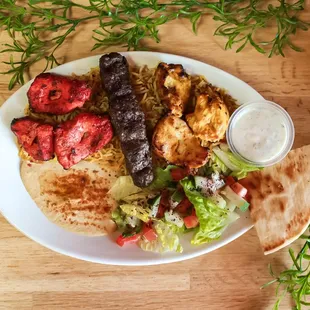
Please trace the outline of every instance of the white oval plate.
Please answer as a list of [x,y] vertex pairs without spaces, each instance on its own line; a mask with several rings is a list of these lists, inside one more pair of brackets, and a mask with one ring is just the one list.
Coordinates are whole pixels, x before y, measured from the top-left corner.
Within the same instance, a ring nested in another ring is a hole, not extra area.
[[[20,177],[19,168],[20,162],[14,137],[10,129],[11,119],[23,116],[27,98],[26,93],[32,81],[30,81],[21,88],[6,101],[0,110],[0,210],[5,218],[14,226],[24,234],[40,244],[57,252],[80,259],[100,263],[118,265],[151,265],[175,262],[192,258],[207,253],[225,245],[248,231],[252,226],[249,214],[245,213],[223,233],[221,239],[209,244],[194,247],[190,243],[190,236],[181,237],[184,250],[182,254],[175,253],[157,254],[143,251],[135,245],[121,248],[109,237],[86,237],[71,233],[49,222],[32,200],[24,187]],[[261,95],[243,81],[221,70],[201,62],[180,56],[153,52],[128,52],[122,54],[132,63],[154,67],[161,61],[169,63],[179,63],[183,65],[188,73],[204,75],[211,83],[227,90],[241,104],[250,101],[262,99]],[[69,76],[73,73],[80,75],[88,72],[90,68],[98,66],[100,55],[74,61],[55,68],[50,71]]]

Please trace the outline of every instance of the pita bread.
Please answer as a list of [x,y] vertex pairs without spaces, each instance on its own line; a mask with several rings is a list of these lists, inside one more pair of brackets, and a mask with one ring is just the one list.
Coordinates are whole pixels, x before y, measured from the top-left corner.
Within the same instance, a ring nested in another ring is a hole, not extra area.
[[113,232],[116,228],[115,224],[111,219],[111,212],[116,206],[116,201],[107,193],[118,177],[110,171],[101,169],[99,166],[91,162],[83,161],[68,170],[64,170],[58,162],[54,161],[45,162],[41,164],[24,161],[21,165],[21,176],[23,183],[30,195],[37,205],[50,221],[72,232],[90,236],[98,236]]
[[261,171],[254,172],[249,174],[246,179],[241,180],[240,183],[248,189],[248,199],[250,203],[250,212],[262,247],[265,255],[272,253],[286,246],[296,240],[306,229],[310,223],[310,145],[308,145],[290,152],[286,158],[281,162],[272,167],[268,167]]

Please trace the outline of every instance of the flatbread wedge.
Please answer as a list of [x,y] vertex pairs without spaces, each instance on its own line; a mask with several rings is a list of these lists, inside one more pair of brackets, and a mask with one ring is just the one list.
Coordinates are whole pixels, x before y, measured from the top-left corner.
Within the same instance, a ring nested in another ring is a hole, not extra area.
[[114,222],[111,218],[111,213],[116,206],[116,201],[112,198],[108,192],[118,177],[111,171],[100,168],[97,164],[90,162],[82,161],[69,170],[65,170],[57,161],[51,161],[37,164],[26,161],[21,162],[21,177],[25,187],[32,198],[40,209],[50,221],[69,231],[80,234],[90,236],[98,236],[113,232],[117,228]]
[[306,229],[310,223],[310,145],[291,151],[285,159],[279,163],[271,167],[266,168],[261,171],[252,172],[244,179],[239,182],[248,189],[248,200],[250,203],[250,213],[253,221],[262,247],[265,255],[273,253],[295,241]]

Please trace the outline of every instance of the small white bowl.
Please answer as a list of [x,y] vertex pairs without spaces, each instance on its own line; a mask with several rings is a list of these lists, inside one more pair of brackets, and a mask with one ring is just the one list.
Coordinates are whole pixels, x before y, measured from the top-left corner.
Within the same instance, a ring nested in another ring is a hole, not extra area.
[[[240,158],[244,161],[255,166],[264,167],[273,165],[281,161],[288,153],[291,149],[294,141],[295,131],[293,122],[290,116],[285,109],[284,109],[279,105],[273,102],[265,100],[251,102],[244,104],[237,109],[232,115],[230,119],[226,135],[227,140],[230,150]],[[238,151],[233,141],[239,137],[233,137],[233,129],[235,125],[239,120],[246,111],[253,108],[266,109],[271,109],[283,117],[283,121],[286,127],[287,133],[287,137],[285,143],[280,152],[270,159],[265,161],[255,161],[245,157],[245,156]]]

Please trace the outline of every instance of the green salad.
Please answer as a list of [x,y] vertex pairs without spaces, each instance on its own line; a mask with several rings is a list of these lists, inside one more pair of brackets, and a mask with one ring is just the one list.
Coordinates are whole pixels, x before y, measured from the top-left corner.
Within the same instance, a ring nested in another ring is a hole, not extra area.
[[165,168],[157,167],[155,171],[155,179],[149,187],[144,189],[135,186],[130,176],[120,176],[109,192],[119,204],[112,214],[112,217],[116,224],[120,233],[116,241],[119,246],[124,246],[132,243],[137,244],[142,250],[161,253],[171,251],[182,252],[181,235],[192,232],[191,244],[199,245],[219,239],[226,228],[240,217],[240,212],[245,212],[249,206],[246,196],[248,191],[237,180],[246,177],[247,173],[261,169],[240,160],[229,149],[225,143],[213,148],[211,157],[207,164],[199,169],[192,170],[168,164]]

